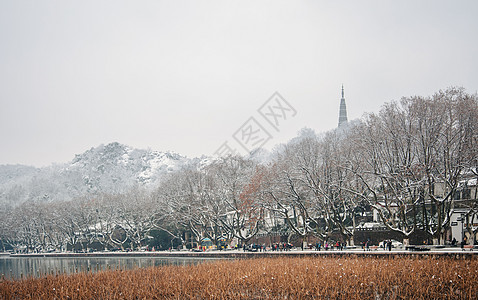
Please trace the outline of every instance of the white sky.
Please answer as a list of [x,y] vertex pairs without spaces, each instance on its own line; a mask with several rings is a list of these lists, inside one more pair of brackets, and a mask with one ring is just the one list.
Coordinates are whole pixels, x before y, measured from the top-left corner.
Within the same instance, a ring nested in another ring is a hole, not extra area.
[[412,95],[429,95],[451,86],[462,86],[470,93],[476,93],[478,86],[478,1],[148,1],[31,1],[0,0],[0,164],[24,164],[44,166],[54,162],[66,162],[89,148],[115,141],[139,148],[149,148],[161,151],[171,150],[189,156],[212,155],[223,142],[228,141],[234,146],[233,133],[252,116],[262,123],[257,110],[276,90],[297,110],[297,115],[281,124],[279,133],[264,123],[264,128],[274,136],[266,148],[293,138],[302,127],[310,127],[322,133],[337,126],[341,84],[344,84],[349,120],[361,117],[364,112],[376,112],[383,103]]

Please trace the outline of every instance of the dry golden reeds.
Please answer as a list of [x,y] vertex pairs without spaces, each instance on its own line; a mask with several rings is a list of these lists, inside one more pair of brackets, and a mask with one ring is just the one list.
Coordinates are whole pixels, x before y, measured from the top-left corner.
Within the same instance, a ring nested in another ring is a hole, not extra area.
[[145,269],[101,271],[97,273],[83,273],[71,275],[51,275],[41,278],[30,277],[19,281],[5,280],[0,281],[0,299],[7,299],[475,299],[478,295],[478,265],[475,259],[393,257],[379,258],[353,257],[317,257],[295,258],[280,257],[216,262],[187,266],[171,266],[153,267]]

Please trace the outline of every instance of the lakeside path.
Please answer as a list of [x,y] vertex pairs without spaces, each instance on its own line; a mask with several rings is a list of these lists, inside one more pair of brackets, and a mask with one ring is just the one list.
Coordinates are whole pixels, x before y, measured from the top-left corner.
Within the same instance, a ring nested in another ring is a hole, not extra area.
[[18,254],[10,254],[10,257],[147,257],[184,258],[188,257],[193,258],[213,258],[236,259],[242,259],[262,257],[275,257],[279,256],[294,257],[349,256],[364,256],[369,257],[392,256],[433,256],[466,257],[473,258],[478,254],[478,250],[468,249],[463,250],[460,248],[427,248],[429,247],[416,250],[395,249],[391,251],[380,249],[373,249],[369,251],[365,251],[359,248],[354,249],[322,251],[293,249],[289,251],[275,251],[253,252],[238,250],[214,250],[202,252],[186,251],[156,251],[134,252],[111,252],[107,251],[103,252],[79,253],[65,252],[67,253],[40,253]]

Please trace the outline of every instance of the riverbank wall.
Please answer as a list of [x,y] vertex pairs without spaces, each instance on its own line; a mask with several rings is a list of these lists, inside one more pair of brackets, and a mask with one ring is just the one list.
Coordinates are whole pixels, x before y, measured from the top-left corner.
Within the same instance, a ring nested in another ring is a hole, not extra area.
[[198,252],[190,251],[178,251],[136,252],[103,252],[81,253],[41,253],[19,254],[10,254],[10,257],[142,257],[185,258],[206,258],[243,259],[265,257],[278,257],[282,256],[289,257],[339,257],[343,256],[372,257],[377,257],[400,256],[406,257],[415,256],[420,257],[427,256],[444,257],[467,258],[472,258],[477,257],[478,251],[457,249],[447,250],[448,249],[435,250],[421,249],[417,251],[403,250],[391,250],[393,251],[377,250],[366,251],[360,250],[326,251],[316,251],[308,250],[274,251],[254,252],[235,250]]

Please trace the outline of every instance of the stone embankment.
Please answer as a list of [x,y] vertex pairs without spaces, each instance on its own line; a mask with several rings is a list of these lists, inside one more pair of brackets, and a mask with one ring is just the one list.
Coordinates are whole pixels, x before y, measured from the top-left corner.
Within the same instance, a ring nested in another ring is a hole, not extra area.
[[393,256],[425,256],[474,257],[478,253],[478,249],[470,248],[463,249],[457,248],[436,248],[424,246],[418,247],[407,247],[407,249],[395,249],[391,251],[380,249],[363,250],[358,248],[342,250],[341,251],[333,250],[323,251],[293,249],[289,251],[272,251],[254,252],[238,250],[227,250],[219,251],[215,250],[202,252],[190,251],[155,251],[133,252],[112,252],[106,251],[102,252],[80,253],[74,253],[70,252],[62,253],[40,253],[18,254],[10,254],[11,257],[168,257],[175,258],[173,257],[208,258],[243,259],[261,257],[275,257],[279,256],[296,257],[309,257],[352,256],[378,257]]

